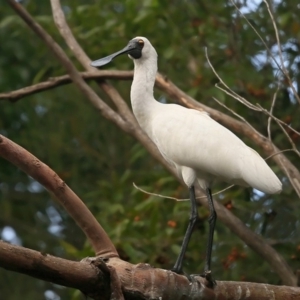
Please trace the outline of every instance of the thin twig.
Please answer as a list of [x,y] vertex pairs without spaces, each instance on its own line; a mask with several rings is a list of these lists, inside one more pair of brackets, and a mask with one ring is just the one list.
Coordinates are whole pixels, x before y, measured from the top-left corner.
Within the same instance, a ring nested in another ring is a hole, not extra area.
[[[13,102],[17,101],[27,96],[43,91],[57,87],[61,85],[68,84],[72,82],[72,81],[69,75],[65,75],[61,76],[49,78],[47,81],[42,82],[13,91],[4,93],[0,93],[0,100],[9,100]],[[125,71],[105,70],[98,71],[96,69],[91,72],[79,72],[80,76],[87,81],[90,80],[108,79],[112,79],[131,80],[133,77],[133,71]]]
[[248,19],[240,10],[237,6],[234,0],[231,0],[232,3],[241,16],[242,16],[250,27],[255,33],[259,38],[263,44],[266,49],[268,53],[275,63],[280,71],[283,73],[284,73],[277,61],[273,55],[271,50],[269,48],[265,41],[256,29]]
[[282,125],[287,127],[296,134],[300,136],[300,132],[295,129],[283,121],[279,119],[273,115],[269,113],[269,111],[264,108],[259,104],[257,102],[257,105],[261,110],[263,112],[274,120]]
[[265,41],[256,29],[248,19],[240,10],[237,6],[234,0],[230,0],[239,13],[245,20],[247,23],[259,38],[265,47],[268,53],[276,65],[279,70],[285,75],[288,80],[289,86],[292,88],[294,95],[297,99],[300,104],[300,99],[294,87],[290,78],[289,74],[284,66],[284,65],[281,52],[281,46],[279,38],[279,36],[276,24],[272,13],[266,0],[264,0],[273,23],[273,26],[275,31],[279,54],[281,61],[281,67],[275,58],[272,52],[268,46]]
[[223,103],[214,97],[212,97],[219,105],[225,108],[229,111],[234,115],[240,119],[252,129],[255,130],[255,128],[243,117],[231,109]]
[[[300,153],[297,148],[295,144],[291,138],[290,136],[285,129],[282,124],[282,121],[278,119],[272,115],[267,111],[265,111],[267,115],[268,113],[270,117],[275,120],[282,130],[283,132],[286,136],[291,144],[293,149],[294,149],[294,151],[300,158]],[[299,134],[298,131],[297,133]]]
[[[237,100],[244,105],[249,108],[255,111],[261,111],[256,106],[252,104],[244,98],[242,97],[236,93],[231,89],[227,86],[225,87],[229,89],[228,90],[223,88],[217,83],[216,82],[215,87],[222,91],[233,98]],[[214,69],[214,73],[217,74],[215,71]],[[216,75],[218,76],[220,75]],[[219,78],[221,77],[217,77]],[[222,82],[221,84],[223,84]]]
[[[269,116],[269,118],[273,118],[276,121],[281,123],[289,128],[297,134],[300,135],[300,133],[284,122],[268,112],[265,108],[258,104],[256,106],[252,104],[244,98],[239,95],[227,86],[220,76],[216,71],[210,61],[208,56],[207,49],[208,48],[205,48],[205,52],[208,63],[211,68],[213,72],[220,81],[220,83],[227,89],[224,89],[217,84],[215,86],[219,89],[226,93],[228,95],[237,100],[241,103],[245,105],[247,107],[255,111],[263,112]],[[254,129],[251,125],[247,122],[249,126],[253,129]],[[277,95],[278,90],[275,94]]]
[[265,158],[265,160],[267,160],[275,156],[285,152],[294,152],[294,149],[284,149],[286,150],[279,151],[272,154]]
[[[207,52],[207,48],[205,48],[206,57],[209,64],[214,73],[220,81],[221,84],[225,86],[228,90],[224,89],[217,84],[215,86],[224,92],[228,95],[239,101],[239,102],[243,104],[247,107],[251,109],[256,111],[263,112],[269,116],[269,118],[272,118],[278,122],[288,127],[297,134],[300,135],[300,133],[284,122],[268,112],[261,105],[257,104],[257,106],[256,106],[252,104],[244,98],[235,93],[233,90],[228,87],[216,71],[210,61]],[[246,122],[244,118],[239,116],[233,112],[231,113],[233,113],[243,120],[253,129],[255,129],[247,122]],[[224,104],[218,103],[222,106]],[[275,94],[277,95],[278,90]],[[217,102],[219,101],[215,99]]]
[[[174,200],[178,202],[190,201],[189,200],[191,199],[187,198],[177,198],[169,196],[167,196],[160,194],[149,192],[148,192],[143,189],[139,187],[133,182],[133,186],[138,190],[148,195],[155,196],[161,198],[167,199]],[[231,185],[222,190],[212,194],[212,196],[215,196],[222,193],[227,190],[233,187],[235,185]],[[202,196],[200,197],[196,197],[196,199],[205,199],[208,197],[206,196]]]
[[209,59],[208,54],[207,47],[205,47],[205,55],[208,63],[213,72],[219,80],[220,82],[227,90],[225,90],[222,88],[217,84],[215,86],[226,93],[227,94],[231,96],[249,108],[256,111],[259,111],[259,109],[254,105],[236,93],[231,89],[227,85],[222,79],[216,71],[213,66]]
[[[271,106],[269,114],[273,116],[273,111],[277,97],[277,96],[279,89],[279,84],[275,93],[274,93]],[[271,131],[271,120],[272,120],[271,116],[269,116],[268,121],[267,132],[268,130],[268,137],[270,141],[271,142],[272,142]]]
[[[286,131],[282,126],[283,125],[287,126],[289,128],[294,132],[299,135],[300,135],[300,133],[287,124],[281,120],[275,117],[272,113],[270,113],[260,105],[255,106],[248,101],[242,97],[241,97],[228,87],[216,71],[210,61],[208,56],[207,49],[208,48],[205,48],[205,52],[207,60],[210,66],[214,73],[220,81],[223,86],[225,86],[227,90],[224,89],[216,85],[219,89],[223,91],[249,108],[254,110],[256,111],[260,111],[268,115],[269,116],[268,123],[269,125],[269,120],[270,118],[275,120],[280,126],[290,141],[296,153],[300,156],[300,152],[299,152]],[[245,121],[243,117],[241,117],[234,112],[233,113]],[[227,107],[214,98],[218,103],[226,107],[227,109]],[[274,105],[276,97],[273,100],[272,105]],[[248,124],[252,129],[254,129],[249,123]],[[278,91],[278,89],[275,94],[276,96]],[[274,146],[270,140],[270,141],[273,147],[275,147]],[[272,108],[271,112],[274,110]],[[269,134],[269,139],[270,139],[270,135]]]
[[275,33],[278,51],[281,64],[281,69],[283,73],[287,79],[290,87],[291,88],[296,99],[298,100],[298,101],[300,105],[300,99],[296,90],[289,75],[289,73],[284,65],[283,57],[281,49],[281,44],[278,30],[273,14],[267,1],[265,0],[263,0],[267,8],[269,14],[272,21],[273,26]]

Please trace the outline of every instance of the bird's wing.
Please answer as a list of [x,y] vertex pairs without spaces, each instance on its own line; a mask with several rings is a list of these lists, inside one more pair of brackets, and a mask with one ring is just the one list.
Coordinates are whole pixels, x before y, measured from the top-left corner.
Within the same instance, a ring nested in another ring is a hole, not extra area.
[[[197,171],[198,173],[209,174],[216,178],[229,182],[244,185],[249,185],[265,192],[271,192],[279,188],[280,181],[260,156],[253,150],[244,144],[239,138],[226,128],[212,119],[205,113],[191,109],[187,109],[178,105],[172,104],[161,105],[161,109],[156,113],[151,122],[151,132],[149,132],[150,137],[155,143],[162,154],[168,161],[177,165],[189,167]],[[262,177],[264,176],[274,183],[268,190],[268,184],[262,184]]]
[[[217,175],[221,170],[223,165],[227,170],[230,166],[225,166],[226,162],[230,157],[229,152],[234,148],[243,144],[236,136],[224,127],[210,118],[207,114],[194,110],[185,108],[177,105],[172,105],[162,105],[160,110],[152,120],[152,127],[151,137],[158,147],[162,154],[170,160],[179,165],[185,166],[211,173]],[[232,141],[238,145],[232,145]]]

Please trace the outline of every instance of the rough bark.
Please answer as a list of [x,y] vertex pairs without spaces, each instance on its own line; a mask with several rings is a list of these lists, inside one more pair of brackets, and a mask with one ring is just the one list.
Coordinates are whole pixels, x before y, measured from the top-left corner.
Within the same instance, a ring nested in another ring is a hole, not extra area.
[[204,300],[258,300],[286,299],[293,300],[300,300],[300,288],[245,282],[239,282],[217,281],[217,285],[212,289],[206,287],[205,279],[198,276],[193,278],[191,283],[185,276],[176,274],[170,271],[154,268],[147,264],[143,264],[133,265],[118,258],[112,258],[108,260],[94,259],[90,261],[80,262],[76,262],[51,256],[51,255],[13,245],[0,241],[0,267],[21,273],[58,284],[79,289],[85,294],[94,299],[113,299],[142,300],[146,299],[183,300],[195,299]]

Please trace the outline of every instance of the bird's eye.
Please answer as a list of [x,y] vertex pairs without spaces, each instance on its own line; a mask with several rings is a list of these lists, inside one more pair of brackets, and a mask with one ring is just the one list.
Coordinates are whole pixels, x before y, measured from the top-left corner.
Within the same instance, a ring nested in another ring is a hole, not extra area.
[[142,45],[144,44],[144,41],[141,39],[139,39],[138,42],[141,46]]

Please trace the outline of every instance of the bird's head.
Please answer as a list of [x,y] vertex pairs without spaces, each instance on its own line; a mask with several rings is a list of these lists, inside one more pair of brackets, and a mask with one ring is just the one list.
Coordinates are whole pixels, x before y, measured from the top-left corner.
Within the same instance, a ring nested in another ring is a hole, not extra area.
[[91,66],[95,67],[99,67],[103,66],[107,64],[116,57],[123,54],[128,54],[129,58],[133,59],[135,61],[144,61],[150,58],[154,58],[158,57],[156,51],[147,38],[143,37],[135,37],[134,39],[130,40],[126,47],[119,51],[110,55],[92,62]]

